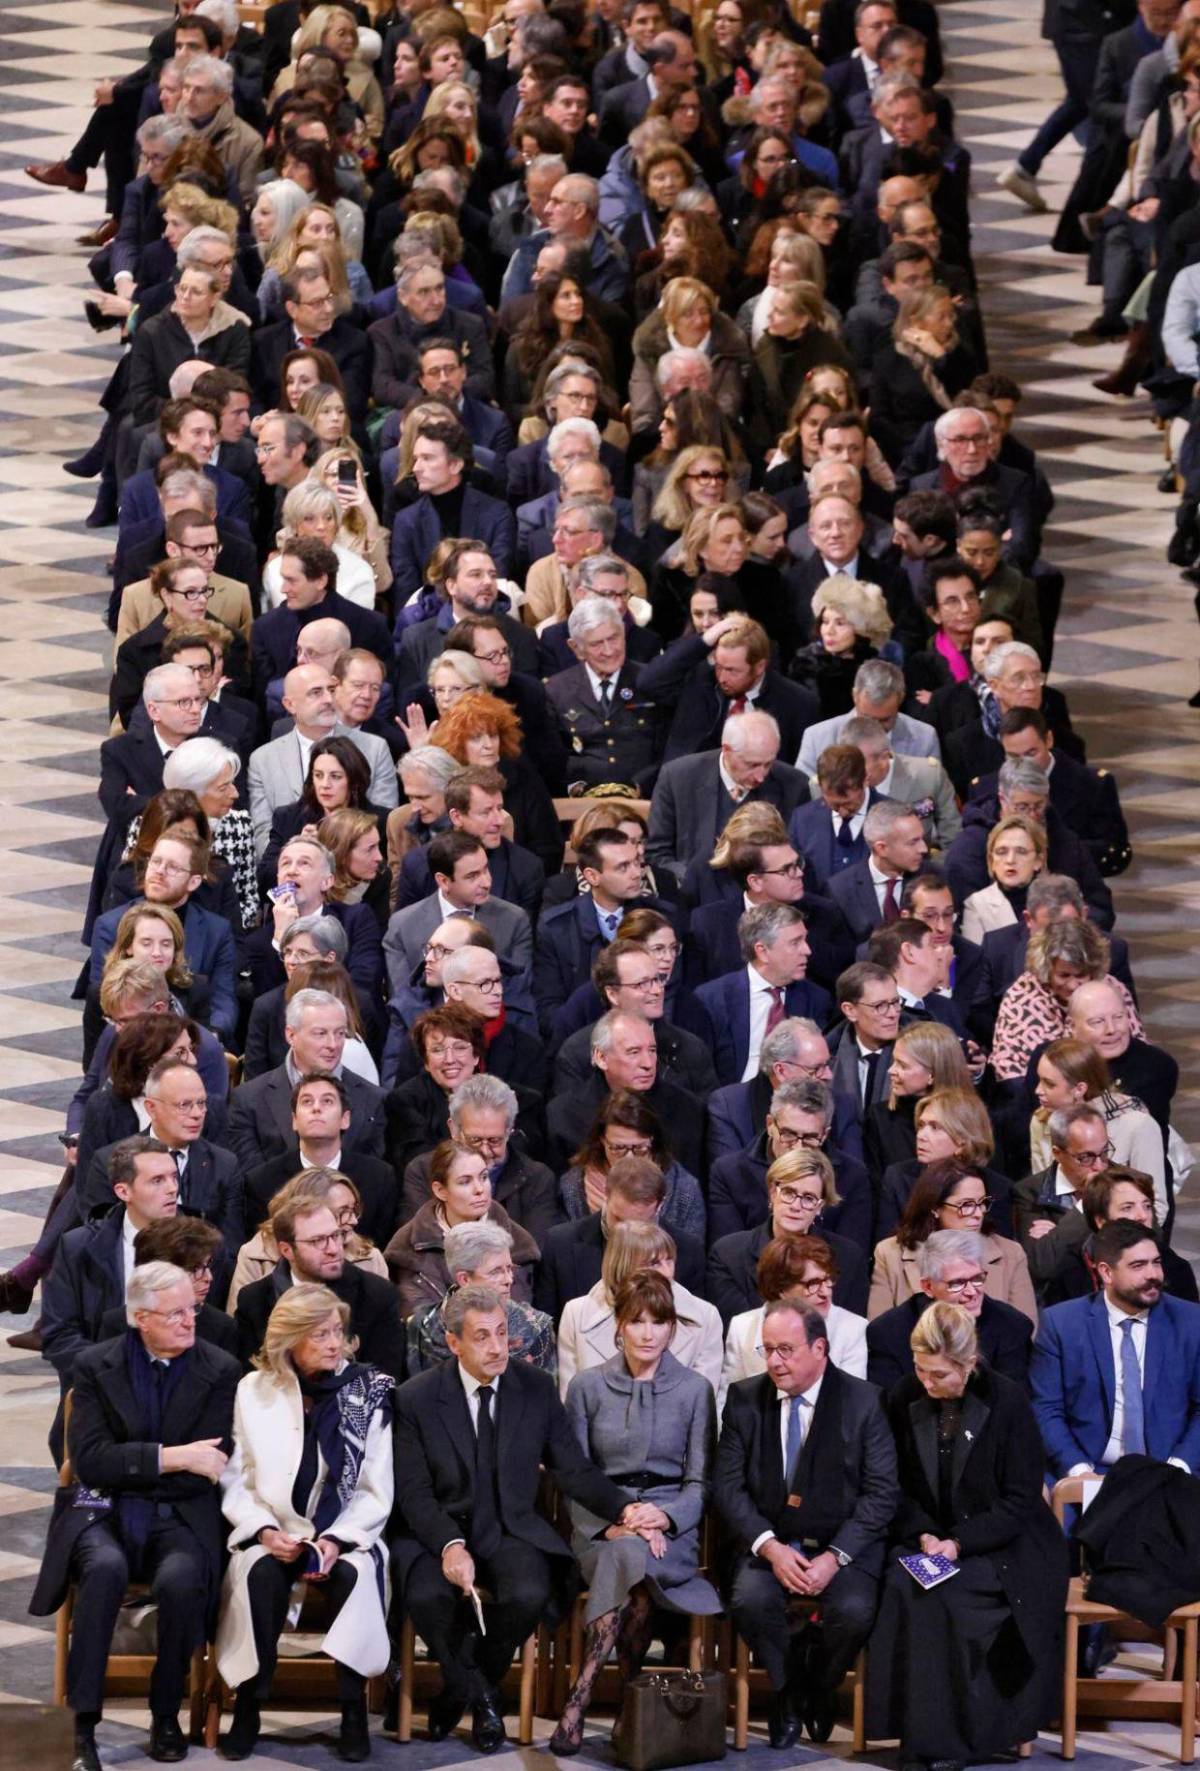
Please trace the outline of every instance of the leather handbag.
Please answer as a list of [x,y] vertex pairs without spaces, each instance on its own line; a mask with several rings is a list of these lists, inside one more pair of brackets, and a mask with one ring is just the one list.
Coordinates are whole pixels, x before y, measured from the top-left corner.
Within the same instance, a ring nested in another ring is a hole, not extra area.
[[724,1673],[686,1671],[674,1673],[642,1673],[627,1683],[612,1738],[617,1763],[631,1771],[657,1771],[719,1759],[726,1755],[727,1684]]

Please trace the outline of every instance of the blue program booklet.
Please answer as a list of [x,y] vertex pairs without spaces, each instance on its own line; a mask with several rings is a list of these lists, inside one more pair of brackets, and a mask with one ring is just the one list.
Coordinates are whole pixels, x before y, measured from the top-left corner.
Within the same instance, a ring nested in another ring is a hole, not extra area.
[[928,1590],[940,1584],[960,1572],[959,1564],[943,1556],[920,1553],[899,1558],[900,1564],[921,1587]]

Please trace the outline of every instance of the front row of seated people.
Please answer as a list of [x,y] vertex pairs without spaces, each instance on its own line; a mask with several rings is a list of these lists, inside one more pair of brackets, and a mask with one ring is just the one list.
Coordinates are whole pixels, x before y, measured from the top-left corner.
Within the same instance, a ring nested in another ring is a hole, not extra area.
[[[676,1643],[688,1618],[727,1611],[770,1681],[769,1737],[777,1749],[829,1738],[838,1684],[867,1644],[866,1718],[871,1737],[900,1739],[902,1765],[958,1765],[1008,1752],[1053,1718],[1060,1671],[1068,1548],[1043,1496],[1045,1479],[1107,1469],[1130,1452],[1200,1468],[1200,1308],[1167,1294],[1149,1181],[1125,1169],[1088,1180],[1089,1240],[1074,1245],[1096,1286],[1044,1310],[1035,1340],[1027,1313],[990,1295],[989,1239],[936,1213],[915,1251],[912,1294],[866,1323],[833,1301],[840,1270],[830,1240],[770,1221],[760,1250],[747,1246],[761,1302],[727,1321],[675,1277],[682,1247],[638,1201],[663,1197],[661,1173],[643,1156],[623,1156],[611,1169],[600,1280],[564,1310],[556,1347],[553,1317],[515,1298],[512,1222],[487,1210],[443,1223],[444,1294],[411,1315],[406,1353],[356,1221],[362,1193],[338,1171],[306,1170],[273,1198],[263,1247],[279,1261],[241,1287],[233,1319],[207,1301],[224,1262],[217,1229],[178,1212],[179,1174],[165,1144],[135,1136],[111,1152],[125,1294],[71,1364],[68,1446],[73,1484],[60,1488],[32,1610],[47,1615],[75,1588],[67,1680],[80,1771],[95,1771],[107,1652],[128,1584],[145,1582],[158,1609],[150,1756],[170,1763],[188,1751],[177,1719],[193,1649],[211,1638],[233,1711],[220,1751],[237,1761],[253,1754],[283,1635],[305,1599],[336,1670],[342,1759],[370,1756],[365,1683],[390,1665],[406,1618],[442,1672],[428,1727],[437,1742],[469,1715],[472,1745],[486,1755],[506,1745],[500,1682],[525,1638],[585,1589],[583,1657],[549,1746],[558,1757],[578,1753],[596,1678],[614,1653],[624,1681],[640,1669],[653,1637]],[[810,1187],[831,1168],[821,1151],[797,1149],[773,1162],[769,1192]],[[442,1143],[429,1163],[435,1200],[450,1202],[466,1147]],[[942,1557],[959,1572],[927,1591],[913,1581],[900,1556]],[[567,1498],[570,1541],[545,1509],[543,1475]],[[970,1167],[950,1159],[941,1193],[966,1200]],[[704,1516],[714,1518],[716,1555],[703,1565]]]

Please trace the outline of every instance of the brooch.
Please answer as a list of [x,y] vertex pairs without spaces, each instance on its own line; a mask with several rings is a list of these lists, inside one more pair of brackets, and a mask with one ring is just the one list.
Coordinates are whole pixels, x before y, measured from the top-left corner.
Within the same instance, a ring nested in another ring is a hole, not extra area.
[[619,692],[620,699],[624,702],[630,702],[633,698],[633,690],[628,687],[624,687]]

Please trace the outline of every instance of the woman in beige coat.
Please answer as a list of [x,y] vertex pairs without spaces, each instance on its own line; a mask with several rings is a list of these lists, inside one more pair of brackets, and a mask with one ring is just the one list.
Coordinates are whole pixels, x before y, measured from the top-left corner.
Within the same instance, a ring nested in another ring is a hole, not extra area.
[[714,1306],[696,1297],[675,1280],[676,1243],[658,1224],[633,1223],[616,1226],[606,1241],[601,1277],[589,1292],[568,1302],[561,1316],[558,1339],[558,1378],[563,1399],[576,1372],[592,1369],[612,1359],[618,1351],[613,1301],[622,1284],[636,1272],[650,1268],[670,1281],[678,1323],[670,1351],[677,1362],[707,1378],[715,1393],[721,1376],[724,1348],[720,1316]]
[[987,1220],[988,1199],[985,1182],[971,1165],[952,1157],[929,1163],[917,1180],[894,1235],[876,1244],[867,1313],[871,1321],[920,1291],[916,1257],[919,1247],[932,1232],[943,1229],[968,1229],[983,1235],[987,1246],[985,1295],[1022,1311],[1037,1325],[1038,1313],[1026,1255],[1018,1243],[993,1231]]

